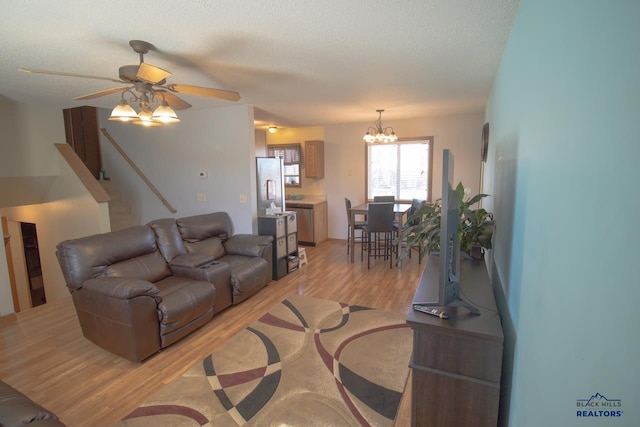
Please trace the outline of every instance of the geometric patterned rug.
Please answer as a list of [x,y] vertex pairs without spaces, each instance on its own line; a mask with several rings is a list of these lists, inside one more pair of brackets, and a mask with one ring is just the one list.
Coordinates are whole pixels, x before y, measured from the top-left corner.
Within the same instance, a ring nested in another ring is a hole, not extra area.
[[409,370],[408,366],[412,345],[412,334],[406,323],[406,315],[303,296],[292,295],[254,323],[234,336],[220,348],[165,387],[122,420],[118,426],[285,426],[392,426],[402,395]]

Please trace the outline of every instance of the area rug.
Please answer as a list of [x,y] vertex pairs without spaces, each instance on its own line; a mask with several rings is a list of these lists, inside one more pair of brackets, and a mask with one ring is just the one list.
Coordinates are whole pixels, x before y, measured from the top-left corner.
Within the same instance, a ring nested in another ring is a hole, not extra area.
[[411,332],[405,322],[406,315],[297,295],[293,295],[272,309],[267,314],[233,337],[220,348],[164,388],[121,421],[120,426],[288,426],[392,426],[407,378],[412,339]]

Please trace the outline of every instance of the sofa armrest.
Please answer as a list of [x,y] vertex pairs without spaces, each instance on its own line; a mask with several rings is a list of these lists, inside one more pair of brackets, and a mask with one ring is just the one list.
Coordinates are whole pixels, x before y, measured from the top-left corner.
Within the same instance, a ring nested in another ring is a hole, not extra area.
[[234,255],[241,255],[253,257],[263,257],[264,250],[266,249],[273,240],[273,236],[265,236],[246,234],[238,234],[233,236],[223,243],[227,254]]
[[27,396],[5,383],[0,381],[0,425],[4,426],[37,425],[64,426],[55,415],[41,406],[29,399]]
[[158,288],[152,283],[145,280],[128,278],[110,277],[100,277],[85,281],[82,286],[87,291],[94,292],[101,295],[119,299],[129,299],[141,296],[151,296],[157,301],[161,300]]
[[85,281],[82,287],[71,293],[80,325],[84,336],[97,345],[113,353],[136,363],[141,361],[160,350],[161,346],[160,337],[160,327],[158,307],[163,302],[156,288],[152,283],[141,280],[122,278],[98,278]]
[[176,267],[189,268],[194,269],[214,262],[214,257],[208,254],[194,253],[186,253],[177,256],[173,258],[169,264],[170,268]]

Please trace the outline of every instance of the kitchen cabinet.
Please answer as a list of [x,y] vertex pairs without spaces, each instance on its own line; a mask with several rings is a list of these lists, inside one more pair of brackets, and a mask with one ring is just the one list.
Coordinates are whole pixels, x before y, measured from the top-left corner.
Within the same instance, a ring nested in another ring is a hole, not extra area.
[[321,202],[306,203],[300,202],[287,202],[286,206],[289,211],[296,212],[297,216],[298,234],[298,240],[300,245],[309,245],[314,246],[327,239],[328,235],[328,225],[327,202],[322,200]]
[[324,178],[324,142],[320,140],[305,141],[305,150],[304,154],[305,164],[304,162],[305,170],[305,178],[314,178],[319,179]]
[[278,280],[297,268],[298,262],[297,215],[293,212],[286,212],[276,215],[266,215],[258,217],[258,234],[263,235],[269,235],[274,237],[272,246],[273,250],[272,263],[272,279]]

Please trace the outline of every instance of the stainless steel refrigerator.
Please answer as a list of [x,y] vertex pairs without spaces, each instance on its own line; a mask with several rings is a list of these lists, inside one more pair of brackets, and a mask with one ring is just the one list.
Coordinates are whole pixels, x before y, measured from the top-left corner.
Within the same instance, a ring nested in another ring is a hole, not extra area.
[[256,175],[257,179],[257,204],[259,216],[266,215],[273,206],[280,209],[281,212],[285,210],[284,183],[283,159],[275,157],[257,157],[256,160],[257,171]]

